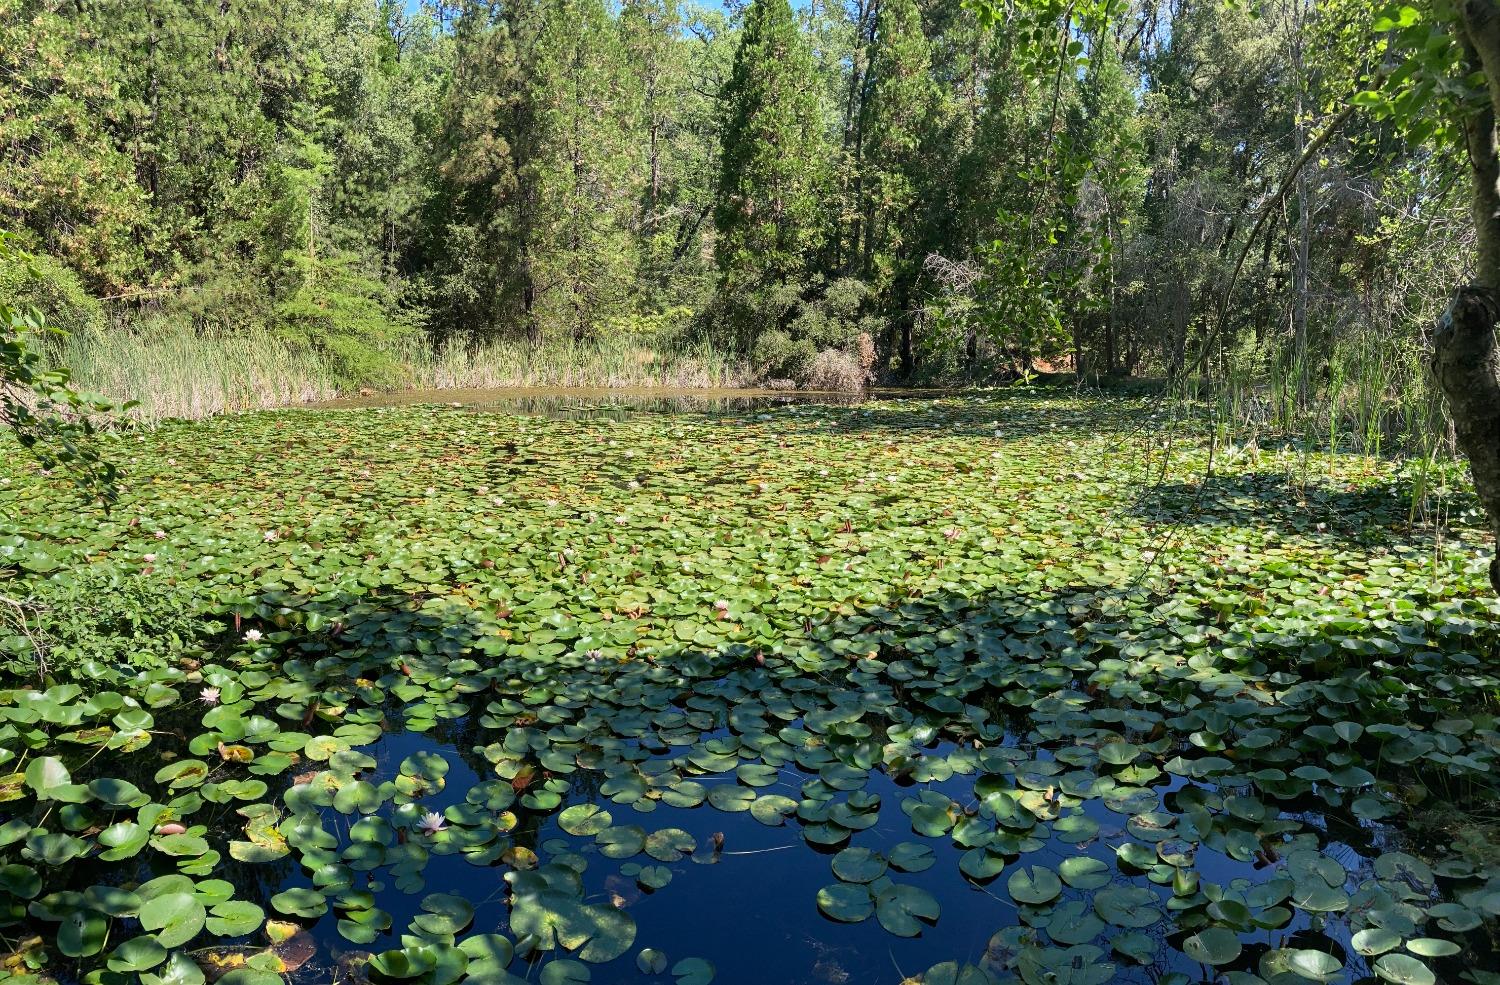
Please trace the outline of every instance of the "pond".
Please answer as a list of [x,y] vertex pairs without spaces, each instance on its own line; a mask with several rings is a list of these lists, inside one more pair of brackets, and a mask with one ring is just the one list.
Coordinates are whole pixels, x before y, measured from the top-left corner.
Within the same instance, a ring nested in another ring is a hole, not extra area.
[[619,418],[629,413],[669,413],[687,412],[736,413],[802,404],[853,405],[869,399],[899,399],[932,395],[931,391],[873,390],[858,393],[754,388],[719,389],[705,388],[506,387],[380,392],[369,392],[308,405],[320,409],[363,409],[431,405],[458,407],[479,412],[533,415],[562,419],[601,417]]
[[[1151,401],[1022,391],[861,403],[689,408],[588,418],[434,405],[246,415],[116,438],[130,493],[105,516],[17,463],[0,483],[0,559],[37,604],[68,598],[89,627],[50,639],[48,679],[0,693],[0,876],[8,970],[52,981],[228,982],[785,983],[1423,982],[1495,983],[1500,860],[1485,841],[1495,793],[1496,614],[1472,528],[1413,528],[1401,462],[1307,452],[1216,451],[1190,432],[1163,443]],[[15,676],[36,642],[5,640]]]

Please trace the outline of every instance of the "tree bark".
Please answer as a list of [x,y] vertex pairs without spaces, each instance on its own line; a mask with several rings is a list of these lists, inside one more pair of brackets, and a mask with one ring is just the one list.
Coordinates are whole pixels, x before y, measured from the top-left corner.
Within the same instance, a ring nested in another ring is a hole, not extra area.
[[[1500,350],[1496,346],[1495,327],[1500,318],[1500,294],[1488,287],[1472,286],[1459,289],[1433,336],[1432,372],[1447,401],[1459,447],[1469,460],[1477,494],[1489,517],[1493,531],[1500,535]],[[1500,557],[1491,561],[1489,572],[1493,588],[1500,593]]]
[[[1492,530],[1500,537],[1500,354],[1495,335],[1500,316],[1500,155],[1496,143],[1496,121],[1500,108],[1500,3],[1495,0],[1464,0],[1461,10],[1460,36],[1469,70],[1483,74],[1491,100],[1463,120],[1472,179],[1471,196],[1477,243],[1476,283],[1458,290],[1433,335],[1431,365],[1434,378],[1446,400],[1458,445],[1468,459],[1479,499],[1488,514]],[[1500,556],[1490,561],[1491,586],[1500,594]]]

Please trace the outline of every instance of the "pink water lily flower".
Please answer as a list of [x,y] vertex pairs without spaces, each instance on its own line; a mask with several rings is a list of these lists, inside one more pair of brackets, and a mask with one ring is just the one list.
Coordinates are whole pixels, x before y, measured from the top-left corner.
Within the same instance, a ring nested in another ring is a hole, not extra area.
[[218,704],[221,696],[221,689],[217,687],[205,687],[200,692],[199,700],[208,705],[214,705]]
[[425,813],[418,824],[418,830],[427,835],[435,835],[447,829],[447,824],[442,815],[436,812],[430,811]]

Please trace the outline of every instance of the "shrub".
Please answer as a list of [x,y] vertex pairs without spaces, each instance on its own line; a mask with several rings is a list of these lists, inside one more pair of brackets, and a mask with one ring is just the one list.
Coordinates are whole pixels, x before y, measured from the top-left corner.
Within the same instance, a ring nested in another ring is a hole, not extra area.
[[863,389],[866,379],[866,374],[857,357],[841,349],[826,349],[817,353],[809,365],[805,381],[808,388],[815,390],[853,392]]
[[752,361],[759,373],[768,378],[787,378],[800,381],[805,379],[817,352],[813,344],[809,339],[794,339],[788,332],[778,329],[772,329],[761,333],[752,355]]
[[377,278],[361,270],[352,255],[314,260],[298,259],[296,266],[300,279],[295,292],[276,307],[276,333],[294,346],[317,352],[340,384],[392,386],[402,382],[402,369],[389,353],[391,346],[414,333],[414,327],[400,310],[390,289]]
[[224,631],[223,624],[200,613],[197,601],[181,588],[147,574],[127,574],[104,564],[75,568],[51,579],[33,583],[17,609],[9,606],[0,615],[0,671],[25,676],[60,674],[65,677],[89,677],[88,662],[139,669],[160,668],[186,657],[202,655],[211,638]]
[[48,325],[70,333],[97,333],[103,330],[105,321],[102,306],[86,291],[77,275],[67,266],[46,255],[30,255],[24,260],[14,258],[0,261],[0,304],[25,311],[32,310],[43,312]]

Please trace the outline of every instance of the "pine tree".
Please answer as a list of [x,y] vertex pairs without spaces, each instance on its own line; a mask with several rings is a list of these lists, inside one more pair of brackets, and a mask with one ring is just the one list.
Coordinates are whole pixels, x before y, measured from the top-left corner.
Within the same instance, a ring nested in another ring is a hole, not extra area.
[[517,175],[534,198],[535,212],[528,224],[530,277],[536,294],[534,317],[546,328],[565,331],[579,342],[593,334],[609,317],[629,309],[636,265],[634,237],[630,234],[639,197],[640,170],[633,167],[640,108],[625,83],[624,45],[602,0],[547,0],[543,23],[527,63],[530,120],[536,131],[531,153]]
[[119,137],[139,108],[118,82],[125,69],[110,45],[101,42],[98,26],[71,5],[26,3],[21,0],[0,0],[0,140],[0,221],[18,233],[24,244],[66,260],[94,293],[111,296],[132,293],[152,279],[146,253],[159,238],[153,227],[149,197],[136,182],[135,164]]
[[936,149],[926,145],[936,94],[930,67],[930,46],[923,32],[920,12],[914,0],[884,0],[876,22],[876,41],[870,72],[869,95],[864,104],[865,120],[862,124],[861,180],[863,225],[861,269],[864,277],[882,285],[889,283],[904,248],[909,246],[912,209],[923,169],[923,157]]
[[511,18],[499,18],[488,3],[468,3],[452,22],[455,50],[452,74],[440,107],[436,154],[437,180],[422,221],[428,235],[420,259],[433,301],[432,323],[440,332],[482,335],[527,325],[528,294],[521,275],[525,244],[519,229],[518,139],[527,130],[525,92]]
[[732,72],[722,94],[724,109],[715,220],[718,233],[717,260],[726,286],[733,288],[766,284],[798,278],[806,272],[807,259],[817,244],[819,194],[827,148],[819,117],[819,103],[811,56],[799,32],[788,0],[754,0],[746,10],[744,27]]

